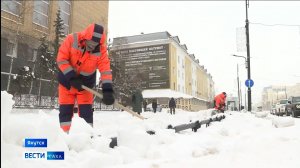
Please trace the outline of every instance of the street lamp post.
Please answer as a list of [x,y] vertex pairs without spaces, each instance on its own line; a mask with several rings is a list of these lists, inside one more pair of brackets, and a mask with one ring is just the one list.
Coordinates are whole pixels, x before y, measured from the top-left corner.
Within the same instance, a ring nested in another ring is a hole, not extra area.
[[[248,75],[248,79],[250,79],[250,75],[249,77],[250,71],[249,73],[250,69],[249,66],[251,65],[247,62],[251,59],[249,57],[249,59],[244,56],[236,55],[234,54],[231,56],[243,58],[245,59],[245,65],[247,66],[245,66],[247,70]],[[249,93],[251,94],[251,89],[252,88],[248,87],[248,104],[247,108],[248,106],[248,111],[251,111],[251,95],[249,97]],[[250,89],[250,92],[249,91]],[[246,102],[246,99],[245,100]],[[245,105],[246,107],[246,104]]]
[[[247,66],[246,62],[245,64],[237,64],[237,76],[238,90],[238,94],[239,108],[239,112],[241,110],[242,102],[241,85],[242,86],[240,82],[239,73],[239,67],[240,65],[244,65]],[[244,57],[242,56],[237,56],[240,57]],[[235,56],[237,55],[232,55]]]
[[237,57],[244,58],[245,60],[245,64],[246,70],[248,68],[247,59],[245,56],[243,56],[232,54],[232,56]]

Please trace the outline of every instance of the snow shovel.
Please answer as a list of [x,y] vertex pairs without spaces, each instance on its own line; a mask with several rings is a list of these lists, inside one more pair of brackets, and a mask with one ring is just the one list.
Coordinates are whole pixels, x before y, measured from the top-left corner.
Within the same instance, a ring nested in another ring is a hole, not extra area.
[[[133,115],[134,116],[135,116],[143,120],[147,118],[144,118],[144,117],[140,115],[128,108],[118,103],[117,100],[115,100],[114,105],[114,106],[123,110]],[[94,90],[89,88],[89,87],[82,85],[82,88],[92,93],[102,99],[103,97],[104,96],[100,93]]]

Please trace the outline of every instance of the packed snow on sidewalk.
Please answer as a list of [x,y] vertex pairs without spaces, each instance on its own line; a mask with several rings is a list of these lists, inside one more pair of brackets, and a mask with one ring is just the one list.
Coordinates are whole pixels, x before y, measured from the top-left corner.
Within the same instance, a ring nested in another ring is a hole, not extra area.
[[[255,117],[255,114],[240,112],[226,112],[226,118],[220,122],[214,122],[208,127],[202,126],[196,133],[189,129],[177,133],[172,129],[165,129],[170,124],[174,126],[204,119],[210,116],[209,110],[194,112],[188,112],[176,109],[176,115],[170,115],[166,109],[157,113],[147,112],[141,113],[147,120],[141,120],[125,112],[94,111],[94,125],[93,129],[75,114],[69,136],[63,133],[59,127],[58,110],[27,110],[15,112],[12,108],[13,103],[12,96],[5,92],[1,92],[1,167],[8,168],[36,168],[40,167],[47,168],[59,167],[70,168],[97,168],[101,167],[110,168],[181,168],[185,167],[192,168],[204,167],[219,168],[300,168],[300,118],[294,119],[294,125],[287,127],[273,127],[272,122],[276,116],[269,115],[263,118]],[[45,152],[47,151],[64,151],[64,160],[30,159],[25,159],[24,152]],[[23,143],[24,138],[48,138],[48,148],[24,148]],[[110,137],[118,137],[118,146],[114,148],[109,148]],[[150,130],[156,131],[154,136],[146,133]],[[90,135],[101,135],[91,139]]]

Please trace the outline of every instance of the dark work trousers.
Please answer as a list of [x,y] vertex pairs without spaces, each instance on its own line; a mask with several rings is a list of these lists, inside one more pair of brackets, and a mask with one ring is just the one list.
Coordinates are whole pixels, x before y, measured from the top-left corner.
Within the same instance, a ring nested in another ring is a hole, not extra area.
[[174,115],[175,115],[175,107],[170,107],[170,112],[172,115],[172,110]]
[[156,108],[153,108],[154,113],[156,113]]

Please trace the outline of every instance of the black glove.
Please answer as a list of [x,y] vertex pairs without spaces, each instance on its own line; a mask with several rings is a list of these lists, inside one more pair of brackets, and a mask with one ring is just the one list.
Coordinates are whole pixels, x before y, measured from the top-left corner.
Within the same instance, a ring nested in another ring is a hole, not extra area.
[[195,125],[192,129],[192,131],[197,132],[197,129],[201,128],[201,125],[199,121],[197,121],[196,120]]
[[220,112],[222,110],[222,106],[221,105],[217,108]]
[[112,84],[110,83],[104,83],[103,85],[102,83],[102,88],[103,98],[102,100],[104,104],[109,105],[115,104],[114,103],[115,99],[114,98],[114,93],[112,88]]
[[83,83],[82,79],[78,77],[73,77],[75,78],[71,78],[70,81],[70,85],[77,89],[78,91],[82,91],[83,90],[82,87]]

